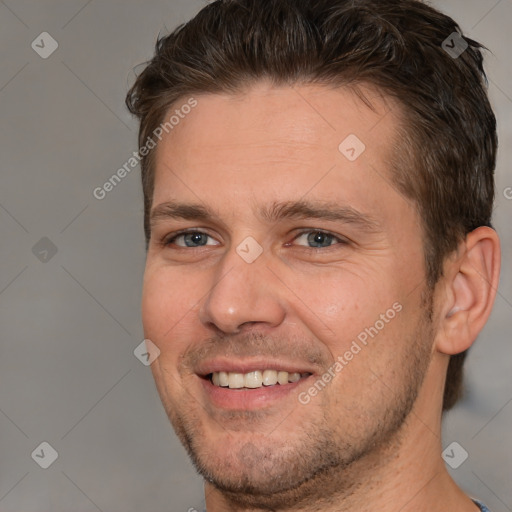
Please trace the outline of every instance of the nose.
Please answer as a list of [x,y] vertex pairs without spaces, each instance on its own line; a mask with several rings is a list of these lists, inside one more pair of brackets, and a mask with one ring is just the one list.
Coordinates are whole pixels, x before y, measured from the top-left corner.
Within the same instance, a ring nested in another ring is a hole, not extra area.
[[274,327],[280,325],[285,317],[285,311],[282,284],[267,267],[267,260],[264,254],[251,263],[244,261],[234,249],[225,254],[222,260],[217,267],[209,290],[199,310],[199,316],[202,323],[210,328],[216,328],[227,334],[235,334],[240,332],[244,325],[262,324],[266,327]]

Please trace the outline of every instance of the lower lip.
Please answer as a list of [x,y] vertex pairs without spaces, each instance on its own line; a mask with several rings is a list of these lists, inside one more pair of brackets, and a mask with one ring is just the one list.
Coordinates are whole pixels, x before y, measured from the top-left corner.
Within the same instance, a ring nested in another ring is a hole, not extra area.
[[201,378],[203,388],[210,402],[217,407],[229,410],[250,410],[263,408],[296,394],[294,392],[298,387],[303,385],[311,376],[305,378],[301,378],[299,381],[282,385],[278,384],[271,386],[263,386],[260,388],[249,389],[245,388],[237,389],[232,389],[225,387],[215,386],[209,379]]

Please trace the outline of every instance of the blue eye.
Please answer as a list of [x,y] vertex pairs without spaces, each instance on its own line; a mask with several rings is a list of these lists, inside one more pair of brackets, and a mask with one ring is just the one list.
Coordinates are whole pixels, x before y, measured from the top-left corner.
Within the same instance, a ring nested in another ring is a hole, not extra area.
[[305,236],[308,244],[313,244],[309,247],[318,249],[333,246],[332,242],[335,240],[339,243],[345,243],[343,240],[327,232],[316,230],[312,230],[310,231],[306,231],[298,235],[295,239],[295,241]]
[[[187,247],[192,248],[199,247],[207,245],[217,245],[215,244],[207,244],[207,239],[211,238],[208,234],[198,231],[191,231],[187,232],[183,232],[175,235],[165,241],[164,243],[166,246],[172,244],[176,245],[180,247]],[[175,241],[182,239],[184,243],[178,243]]]

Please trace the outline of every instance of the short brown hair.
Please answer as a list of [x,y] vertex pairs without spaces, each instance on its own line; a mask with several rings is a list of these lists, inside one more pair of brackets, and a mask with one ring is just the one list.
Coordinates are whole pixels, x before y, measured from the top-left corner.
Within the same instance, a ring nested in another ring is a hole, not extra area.
[[[488,100],[481,44],[464,37],[453,19],[417,0],[218,0],[204,7],[193,19],[157,41],[156,52],[127,94],[126,105],[140,119],[139,146],[143,146],[177,100],[191,94],[238,92],[258,80],[269,79],[276,85],[315,84],[355,87],[368,83],[397,101],[403,109],[406,129],[400,129],[399,154],[392,166],[392,179],[396,187],[415,203],[422,220],[427,286],[432,289],[443,273],[443,261],[469,232],[480,226],[490,226],[494,195],[494,173],[497,145],[496,120]],[[451,409],[461,395],[464,352],[450,358],[443,404],[443,410]],[[154,188],[153,151],[141,159],[144,204],[146,244],[150,238],[149,216]],[[464,51],[459,55],[448,52],[453,47]]]

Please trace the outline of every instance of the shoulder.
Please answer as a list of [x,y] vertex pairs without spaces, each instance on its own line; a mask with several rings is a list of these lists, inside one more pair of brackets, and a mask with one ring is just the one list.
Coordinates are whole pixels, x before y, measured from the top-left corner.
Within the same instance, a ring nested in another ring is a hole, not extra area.
[[490,511],[484,504],[479,501],[475,499],[473,499],[473,502],[480,508],[481,512],[490,512]]

